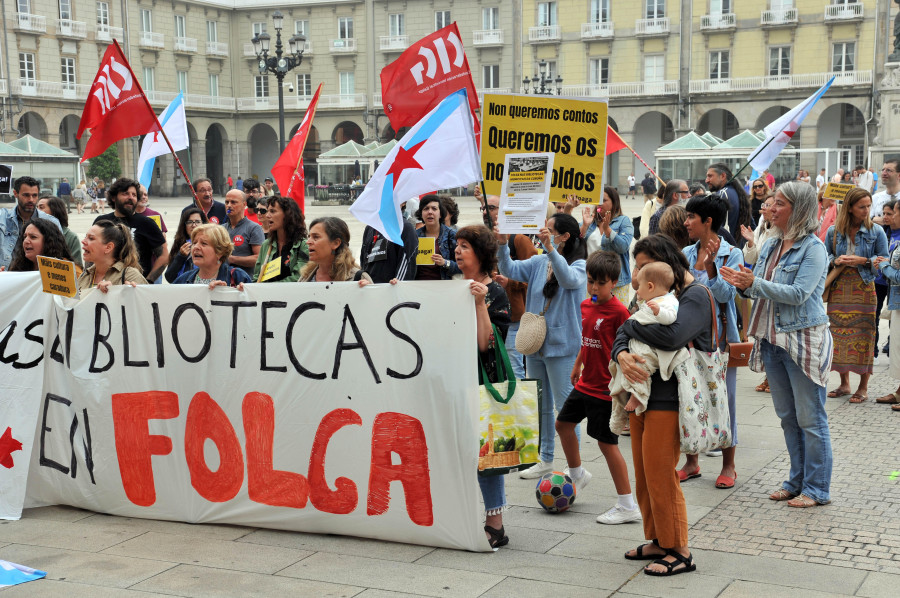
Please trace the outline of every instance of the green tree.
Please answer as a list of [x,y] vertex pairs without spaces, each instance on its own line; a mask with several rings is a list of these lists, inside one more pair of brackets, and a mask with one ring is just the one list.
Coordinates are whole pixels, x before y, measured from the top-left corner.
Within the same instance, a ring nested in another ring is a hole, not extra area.
[[102,180],[108,182],[114,178],[118,178],[121,174],[121,167],[119,159],[117,145],[113,143],[106,151],[90,160],[90,167],[87,174],[91,177],[98,177]]

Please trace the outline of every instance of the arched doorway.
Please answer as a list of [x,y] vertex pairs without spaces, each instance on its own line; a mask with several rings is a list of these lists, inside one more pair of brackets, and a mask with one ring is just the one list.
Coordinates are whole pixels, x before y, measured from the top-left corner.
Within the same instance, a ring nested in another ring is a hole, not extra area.
[[364,139],[363,133],[359,125],[351,121],[343,121],[336,126],[332,133],[332,140],[336,146],[342,145],[348,141],[352,140],[358,143],[362,144]]
[[48,133],[46,123],[42,117],[35,112],[27,112],[20,117],[18,124],[18,133],[20,138],[25,135],[29,135],[44,142],[48,142]]
[[724,140],[731,138],[739,133],[739,124],[735,115],[727,110],[718,108],[709,111],[702,116],[698,124],[696,131],[698,135],[702,135],[708,132]]
[[[176,151],[176,155],[181,163],[191,181],[202,176],[209,176],[197,167],[198,156],[192,155],[196,148],[196,143],[198,138],[196,130],[193,124],[187,121],[188,141],[188,149]],[[182,174],[176,165],[173,164],[175,168],[173,187],[173,193],[177,195],[184,194],[190,195],[189,189],[186,189],[186,183]],[[213,188],[216,192],[216,179],[211,179],[213,182]]]
[[223,150],[227,137],[224,128],[219,124],[213,124],[207,130],[205,137],[205,152],[207,176],[213,183],[213,188],[216,193],[221,195],[228,190],[224,188],[225,176],[223,162],[224,164]]
[[[634,126],[634,150],[640,155],[652,166],[655,164],[654,152],[661,146],[674,140],[674,128],[671,119],[661,112],[653,111],[644,114],[637,119]],[[647,171],[645,167],[638,160],[632,156],[631,165],[631,170],[635,172],[636,179],[641,180]]]
[[74,153],[80,155],[80,140],[76,139],[76,135],[79,123],[79,117],[71,114],[64,117],[60,124],[59,131],[59,146],[60,148]]
[[389,123],[382,131],[379,137],[379,142],[384,143],[394,139],[399,140],[409,131],[409,127],[402,127],[399,132],[395,132],[392,126]]
[[249,177],[255,177],[262,182],[265,177],[271,176],[271,168],[279,157],[279,145],[277,135],[272,127],[264,123],[259,123],[252,128],[249,135],[251,161]]
[[855,106],[849,103],[837,103],[825,109],[819,117],[816,125],[817,133],[817,146],[821,148],[831,148],[843,150],[837,160],[832,152],[828,157],[827,164],[824,153],[818,156],[817,169],[826,168],[826,176],[833,176],[838,168],[852,169],[856,166],[865,164],[865,118],[862,112]]

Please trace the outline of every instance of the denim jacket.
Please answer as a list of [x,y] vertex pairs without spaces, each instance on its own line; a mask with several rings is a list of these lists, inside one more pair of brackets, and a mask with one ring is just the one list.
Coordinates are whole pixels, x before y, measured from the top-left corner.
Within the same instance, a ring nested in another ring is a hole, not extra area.
[[[443,257],[447,262],[448,268],[439,268],[441,277],[441,280],[449,280],[452,276],[462,273],[455,261],[455,251],[457,243],[455,231],[441,223],[439,234],[435,241],[435,251]],[[426,237],[425,226],[416,230],[417,237],[422,238]]]
[[776,249],[780,246],[781,238],[770,238],[762,247],[753,271],[755,277],[751,286],[739,292],[742,296],[754,299],[762,298],[774,302],[775,329],[780,333],[798,330],[823,324],[829,321],[822,298],[827,271],[828,258],[824,243],[814,234],[808,234],[784,253],[774,270],[772,281],[767,281],[763,278],[770,259],[777,259]]
[[[0,266],[4,267],[8,267],[14,249],[19,235],[18,220],[16,214],[16,206],[9,208],[0,209]],[[57,219],[35,208],[33,217],[48,219],[58,226],[62,234],[62,228]]]
[[[726,304],[726,319],[728,328],[726,338],[730,342],[740,342],[740,336],[737,323],[736,307],[734,299],[737,294],[736,288],[717,275],[709,280],[707,286],[710,290],[715,301],[715,314],[719,335],[723,334],[721,318],[719,314],[720,304]],[[726,266],[735,270],[739,270],[740,265],[744,263],[742,251],[721,238],[720,246],[715,259],[716,269]],[[684,248],[683,252],[689,263],[691,268],[695,268],[699,247],[699,243]]]
[[598,249],[612,251],[619,255],[621,264],[620,276],[614,287],[620,287],[631,283],[631,276],[629,250],[634,236],[634,228],[631,219],[623,215],[612,219],[610,223],[611,234],[608,238],[600,233],[595,220],[589,226],[585,232],[584,238],[588,244],[589,254]]
[[[871,229],[861,227],[857,233],[855,239],[856,246],[854,255],[871,259],[878,256],[887,257],[887,239],[882,226],[873,225]],[[825,241],[825,246],[828,253],[828,263],[832,264],[837,256],[847,255],[848,240],[832,226],[828,230]],[[868,267],[861,265],[857,269],[864,283],[869,283],[875,281],[876,273],[874,266]],[[836,243],[833,237],[837,234]]]
[[895,310],[900,309],[900,245],[891,254],[888,261],[882,262],[880,265],[881,272],[889,284],[889,292],[886,309],[891,310]]

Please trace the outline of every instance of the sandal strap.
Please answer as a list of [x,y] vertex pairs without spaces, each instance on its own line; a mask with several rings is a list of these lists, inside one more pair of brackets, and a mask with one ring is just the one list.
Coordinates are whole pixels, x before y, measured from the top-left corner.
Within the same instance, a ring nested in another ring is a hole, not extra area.
[[[680,553],[673,549],[666,549],[666,555],[676,559],[676,562],[672,563],[673,567],[680,563],[686,566],[684,567],[689,567],[692,562],[692,554],[687,557],[684,556]],[[670,566],[670,571],[672,568]]]

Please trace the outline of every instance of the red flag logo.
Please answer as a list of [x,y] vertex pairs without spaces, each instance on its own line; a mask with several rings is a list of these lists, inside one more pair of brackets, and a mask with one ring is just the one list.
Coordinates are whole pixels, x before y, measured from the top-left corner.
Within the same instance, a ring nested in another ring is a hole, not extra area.
[[305,211],[304,175],[303,170],[302,156],[314,116],[322,85],[320,84],[315,93],[297,131],[286,146],[284,151],[270,171],[283,197],[291,197],[298,205],[301,211]]
[[115,42],[107,48],[87,98],[76,137],[80,139],[85,131],[90,129],[91,136],[87,143],[83,154],[82,162],[100,154],[118,140],[159,130],[159,124],[153,111],[118,44]]
[[480,105],[457,26],[455,22],[412,44],[399,58],[384,68],[381,73],[382,100],[384,109],[395,132],[404,127],[413,125],[451,93],[465,87],[473,116]]

